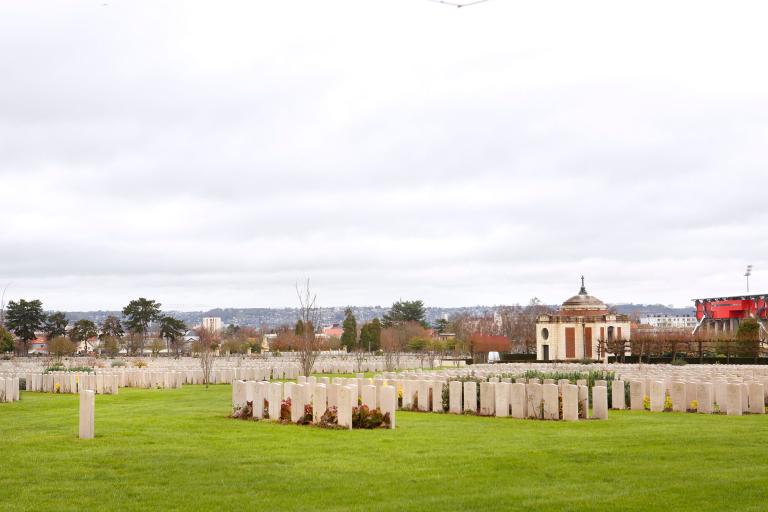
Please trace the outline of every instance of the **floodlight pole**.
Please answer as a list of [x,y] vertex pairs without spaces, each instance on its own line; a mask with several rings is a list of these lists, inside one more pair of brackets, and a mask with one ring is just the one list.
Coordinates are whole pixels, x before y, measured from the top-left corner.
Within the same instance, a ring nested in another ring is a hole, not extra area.
[[748,265],[746,271],[744,275],[746,278],[747,294],[749,294],[749,277],[751,276],[752,266],[753,265]]

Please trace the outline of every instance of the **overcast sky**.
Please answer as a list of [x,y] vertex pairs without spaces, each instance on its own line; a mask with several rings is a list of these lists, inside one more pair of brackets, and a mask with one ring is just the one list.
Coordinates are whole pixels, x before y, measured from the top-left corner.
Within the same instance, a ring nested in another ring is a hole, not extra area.
[[578,291],[580,274],[586,275],[588,291],[606,301],[690,305],[690,298],[745,292],[744,266],[754,264],[751,291],[768,293],[768,39],[766,2],[664,1],[628,2],[495,0],[459,9],[425,0],[73,1],[0,1],[0,289],[10,282],[5,299],[40,298],[48,310],[118,309],[137,296],[153,297],[169,309],[295,306],[294,283],[309,275],[322,305],[386,305],[401,297],[441,306],[524,303],[534,296],[556,304]]

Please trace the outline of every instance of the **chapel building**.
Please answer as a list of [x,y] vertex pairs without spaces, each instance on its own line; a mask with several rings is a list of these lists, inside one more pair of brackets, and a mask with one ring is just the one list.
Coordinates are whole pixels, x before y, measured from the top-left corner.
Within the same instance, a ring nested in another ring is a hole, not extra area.
[[536,329],[537,359],[545,361],[554,360],[572,360],[605,358],[615,344],[614,341],[624,340],[628,341],[630,337],[630,321],[627,315],[612,313],[606,304],[594,297],[587,294],[582,276],[582,285],[578,294],[570,298],[563,303],[558,313],[540,315],[537,320]]

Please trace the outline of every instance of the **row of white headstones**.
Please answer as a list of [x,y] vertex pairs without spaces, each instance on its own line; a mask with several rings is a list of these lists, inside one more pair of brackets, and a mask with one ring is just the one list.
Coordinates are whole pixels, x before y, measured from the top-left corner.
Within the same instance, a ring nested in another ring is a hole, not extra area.
[[19,381],[19,377],[0,377],[0,403],[5,402],[12,402],[20,400]]
[[389,414],[389,428],[395,428],[395,415],[397,407],[396,387],[388,385],[377,386],[369,385],[358,387],[356,383],[343,384],[327,382],[328,378],[321,378],[324,382],[318,382],[311,376],[312,382],[295,383],[291,382],[245,381],[237,380],[232,384],[232,405],[233,413],[245,408],[248,403],[252,404],[253,419],[265,419],[263,403],[267,402],[268,420],[280,421],[282,401],[290,400],[291,422],[296,423],[304,418],[307,404],[312,407],[312,423],[318,424],[326,412],[332,408],[336,409],[338,427],[353,428],[352,416],[354,409],[359,406],[365,406],[370,410],[379,410],[383,415]]
[[660,412],[666,410],[668,397],[673,412],[681,412],[694,411],[699,413],[710,414],[719,412],[730,415],[755,414],[765,414],[766,396],[767,389],[764,383],[756,380],[742,381],[712,380],[669,380],[651,377],[634,378],[629,381],[630,410],[643,410],[648,399],[651,412]]

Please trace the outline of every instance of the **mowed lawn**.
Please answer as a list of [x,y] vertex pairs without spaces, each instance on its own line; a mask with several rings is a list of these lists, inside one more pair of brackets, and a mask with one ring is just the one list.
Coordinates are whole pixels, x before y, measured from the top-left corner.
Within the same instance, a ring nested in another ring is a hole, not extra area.
[[179,390],[121,390],[119,395],[96,397],[96,439],[77,440],[78,402],[77,396],[23,393],[20,403],[0,404],[0,510],[389,510],[697,510],[767,510],[768,502],[768,416],[725,417],[690,414],[611,412],[609,420],[569,423],[418,413],[398,413],[396,431],[341,431],[227,419],[232,389],[228,386],[187,386]]

